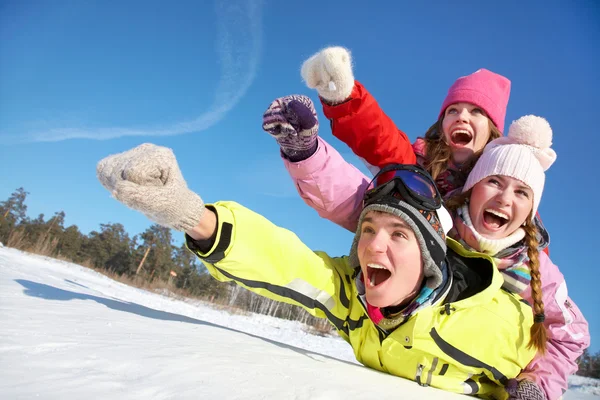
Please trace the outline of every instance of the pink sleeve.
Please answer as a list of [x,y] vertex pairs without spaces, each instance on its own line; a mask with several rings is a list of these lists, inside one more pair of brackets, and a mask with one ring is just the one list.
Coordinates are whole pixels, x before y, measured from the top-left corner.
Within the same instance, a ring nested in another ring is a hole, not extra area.
[[[549,400],[554,400],[560,398],[568,387],[568,376],[578,371],[576,360],[590,344],[590,337],[587,322],[575,303],[569,298],[566,283],[562,274],[545,253],[540,253],[540,268],[542,283],[542,291],[545,310],[545,324],[548,335],[547,350],[544,355],[537,355],[521,374],[519,378],[526,378],[534,381],[542,388]],[[531,302],[530,288],[522,296]]]
[[284,159],[285,166],[295,184],[297,190],[305,203],[317,211],[320,216],[333,222],[355,233],[362,206],[362,197],[371,180],[350,163],[346,162],[336,150],[321,138],[319,136],[317,151],[309,159],[298,162],[292,162]]

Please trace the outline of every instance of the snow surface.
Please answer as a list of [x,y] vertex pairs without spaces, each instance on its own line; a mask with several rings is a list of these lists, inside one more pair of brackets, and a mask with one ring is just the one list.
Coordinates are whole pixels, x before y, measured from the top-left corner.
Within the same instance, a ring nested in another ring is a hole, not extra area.
[[[350,347],[337,336],[326,337],[309,334],[302,324],[259,315],[230,314],[198,301],[183,301],[123,285],[84,267],[4,247],[0,249],[0,398],[5,399],[79,399],[83,398],[152,399],[365,399],[445,399],[466,397],[434,389],[422,387],[413,382],[371,370],[356,364]],[[600,381],[573,376],[572,386],[565,396],[567,400],[597,398],[600,394]]]

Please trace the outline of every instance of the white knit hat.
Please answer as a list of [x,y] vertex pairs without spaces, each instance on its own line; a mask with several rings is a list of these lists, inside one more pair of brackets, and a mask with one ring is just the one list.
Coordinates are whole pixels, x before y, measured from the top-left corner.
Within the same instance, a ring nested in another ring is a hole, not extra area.
[[489,176],[498,175],[506,176],[518,179],[530,187],[533,192],[533,207],[532,218],[536,213],[542,196],[545,180],[545,172],[553,163],[558,155],[550,147],[552,143],[552,130],[548,122],[543,118],[531,115],[526,115],[512,122],[507,136],[496,139],[487,144],[481,156],[470,173],[463,188],[463,192],[467,191],[480,181]]

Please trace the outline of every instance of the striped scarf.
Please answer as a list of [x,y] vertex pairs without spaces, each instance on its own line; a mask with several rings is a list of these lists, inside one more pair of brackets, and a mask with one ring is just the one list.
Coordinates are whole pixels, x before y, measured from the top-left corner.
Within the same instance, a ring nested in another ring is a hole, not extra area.
[[528,263],[529,259],[527,253],[528,248],[523,239],[525,235],[524,229],[520,228],[512,234],[505,238],[496,240],[484,238],[475,230],[470,219],[467,203],[456,211],[456,216],[454,220],[454,227],[448,235],[461,243],[465,248],[487,254],[493,258],[497,267],[501,273],[504,279],[503,288],[508,291],[519,294],[523,292],[529,285],[531,278]]

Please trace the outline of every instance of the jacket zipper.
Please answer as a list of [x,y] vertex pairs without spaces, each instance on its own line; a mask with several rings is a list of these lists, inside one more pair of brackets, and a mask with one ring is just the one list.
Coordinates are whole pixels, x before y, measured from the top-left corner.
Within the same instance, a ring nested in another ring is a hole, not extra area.
[[416,373],[415,380],[419,385],[424,386],[426,386],[421,382],[421,378],[424,367],[422,364],[418,364]]

